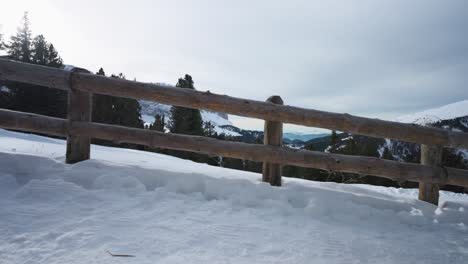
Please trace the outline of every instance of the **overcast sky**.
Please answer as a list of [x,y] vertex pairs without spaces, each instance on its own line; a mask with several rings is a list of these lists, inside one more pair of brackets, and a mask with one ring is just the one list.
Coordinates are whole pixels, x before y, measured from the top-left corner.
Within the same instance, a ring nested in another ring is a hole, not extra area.
[[[187,72],[193,76],[197,89],[264,101],[269,95],[281,95],[286,104],[315,109],[388,119],[404,114],[439,106],[468,98],[468,1],[461,0],[445,1],[394,1],[310,1],[220,1],[135,0],[129,1],[45,1],[0,0],[0,16],[1,32],[8,36],[15,32],[24,11],[29,11],[33,34],[42,34],[55,45],[66,64],[71,64],[96,71],[102,66],[108,74],[122,72],[129,78],[141,81],[174,83]],[[258,120],[230,117],[236,124],[245,128],[262,128],[263,123]],[[288,126],[286,130],[311,131],[303,128]]]

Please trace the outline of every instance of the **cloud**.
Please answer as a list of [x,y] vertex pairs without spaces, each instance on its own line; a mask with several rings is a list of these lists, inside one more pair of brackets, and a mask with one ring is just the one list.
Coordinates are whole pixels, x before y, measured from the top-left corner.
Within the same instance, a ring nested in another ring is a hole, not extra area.
[[205,1],[99,1],[83,0],[71,9],[67,1],[48,1],[48,5],[66,21],[59,20],[60,27],[40,20],[53,20],[56,16],[42,9],[40,15],[30,10],[33,25],[49,25],[40,29],[56,45],[66,62],[95,70],[102,66],[108,72],[123,72],[130,78],[135,77],[139,80],[175,83],[178,77],[186,73],[192,74],[198,89],[245,98],[264,100],[274,94],[282,96],[286,104],[328,111],[347,112],[352,114],[391,119],[399,115],[438,106],[468,98],[468,34],[467,1],[404,0],[380,1]]

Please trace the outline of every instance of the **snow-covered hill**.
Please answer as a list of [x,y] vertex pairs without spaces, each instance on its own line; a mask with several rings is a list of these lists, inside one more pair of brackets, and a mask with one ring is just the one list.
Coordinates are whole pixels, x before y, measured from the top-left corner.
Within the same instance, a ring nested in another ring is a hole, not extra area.
[[[148,125],[153,123],[157,114],[165,116],[167,125],[171,124],[170,123],[171,114],[170,112],[171,106],[150,101],[143,100],[139,100],[141,108],[141,113],[144,123]],[[232,125],[232,122],[228,120],[228,115],[224,113],[220,113],[204,110],[200,110],[204,122],[211,122],[211,124],[215,126],[215,131],[219,134],[223,133],[229,136],[241,136],[237,133],[229,130],[224,129],[220,126],[228,125]],[[171,89],[172,85],[167,84],[163,83],[157,83],[158,85],[167,86],[168,89]]]
[[[462,132],[468,132],[468,100],[460,101],[440,107],[402,116],[396,119],[396,121],[436,127]],[[407,160],[407,156],[419,156],[419,145],[391,140],[386,140],[384,145],[381,147],[386,147],[390,149],[394,158],[398,160]],[[468,149],[455,149],[450,150],[454,155],[458,155],[464,164],[468,165]]]
[[446,105],[438,108],[430,109],[416,113],[406,115],[396,118],[396,121],[400,122],[409,123],[413,123],[421,125],[432,124],[444,120],[454,119],[460,117],[468,116],[468,100],[465,100]]
[[[169,124],[171,115],[170,110],[171,106],[154,102],[142,100],[139,100],[141,108],[141,113],[143,120],[146,124],[150,124],[154,122],[155,116],[157,114],[165,116],[167,124]],[[228,115],[223,113],[211,112],[213,111],[200,110],[204,122],[211,122],[215,127],[215,131],[219,134],[223,133],[229,136],[241,136],[237,133],[223,128],[220,126],[228,125],[232,125],[232,122],[228,120]]]
[[[284,179],[284,186],[280,188],[261,183],[259,174],[210,166],[154,153],[92,145],[92,159],[72,165],[64,165],[65,141],[0,130],[0,263],[292,263],[466,263],[468,256],[468,195],[441,192],[441,205],[437,207],[417,200],[416,190],[305,181],[297,179]],[[116,254],[132,254],[132,258],[111,257],[106,251]]]

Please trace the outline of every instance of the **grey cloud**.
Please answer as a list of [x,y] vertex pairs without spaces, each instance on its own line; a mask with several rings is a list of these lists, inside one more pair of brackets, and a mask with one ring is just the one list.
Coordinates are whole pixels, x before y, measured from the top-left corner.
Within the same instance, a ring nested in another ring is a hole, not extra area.
[[[427,1],[423,0],[409,1],[270,1],[131,1],[125,2],[84,0],[70,9],[68,3],[61,1],[54,2],[57,9],[70,19],[67,23],[74,31],[57,33],[60,51],[66,62],[94,69],[102,66],[112,72],[121,71],[140,80],[175,83],[178,77],[186,73],[192,74],[198,89],[236,96],[262,100],[273,94],[281,95],[287,104],[375,117],[387,118],[468,98],[468,31],[468,1]],[[60,40],[67,35],[73,42]]]

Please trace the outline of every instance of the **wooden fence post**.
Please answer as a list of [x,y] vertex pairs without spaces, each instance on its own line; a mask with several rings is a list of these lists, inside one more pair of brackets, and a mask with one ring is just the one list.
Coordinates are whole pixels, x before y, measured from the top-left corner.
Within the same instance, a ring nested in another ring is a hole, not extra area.
[[[264,131],[264,145],[281,146],[283,138],[283,123],[275,121],[271,121],[265,120]],[[271,163],[263,162],[262,174],[262,178],[263,182],[269,182],[273,186],[281,186],[281,175],[282,171],[281,164],[275,164]],[[280,96],[272,96],[267,99],[267,102],[283,105],[283,101]]]
[[[79,68],[73,68],[70,74],[70,89],[68,92],[68,122],[71,124],[76,121],[81,122],[90,122],[92,113],[92,94],[88,92],[84,92],[75,88],[79,85],[79,80],[74,73],[81,72],[90,73],[87,70]],[[71,164],[85,160],[90,159],[90,137],[77,134],[72,134],[68,130],[66,156],[66,163]]]
[[[442,146],[435,146],[421,145],[421,164],[426,165],[441,166],[442,160]],[[419,182],[419,200],[425,201],[433,204],[438,205],[439,195],[439,185],[425,182]]]

